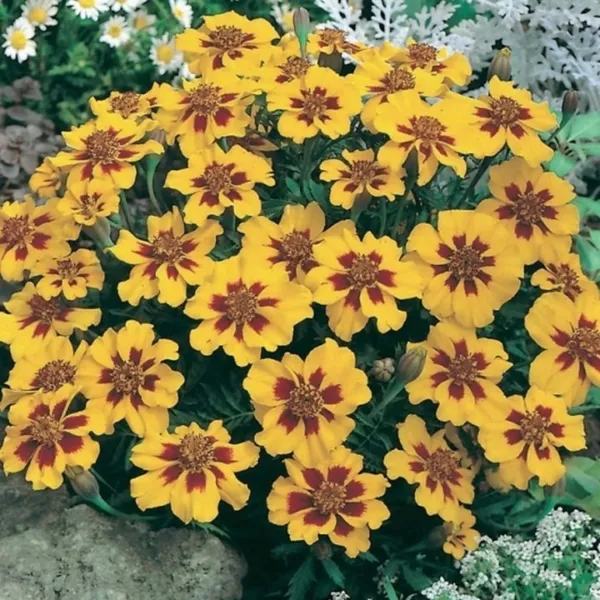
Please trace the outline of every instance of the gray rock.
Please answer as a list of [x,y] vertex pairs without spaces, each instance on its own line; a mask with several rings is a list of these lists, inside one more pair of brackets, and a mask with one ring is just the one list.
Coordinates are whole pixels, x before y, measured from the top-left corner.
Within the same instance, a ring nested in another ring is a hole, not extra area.
[[171,600],[239,600],[242,595],[241,580],[247,571],[244,560],[214,536],[198,530],[173,528],[153,532],[145,524],[106,517],[85,505],[68,508],[69,500],[65,492],[32,492],[17,476],[4,479],[0,475],[0,600]]

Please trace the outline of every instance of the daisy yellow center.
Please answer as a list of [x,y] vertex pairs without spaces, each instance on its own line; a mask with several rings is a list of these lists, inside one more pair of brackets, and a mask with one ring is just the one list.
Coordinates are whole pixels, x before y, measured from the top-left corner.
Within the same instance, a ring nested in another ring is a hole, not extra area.
[[174,57],[175,51],[173,47],[169,44],[162,44],[157,47],[156,51],[156,55],[159,61],[166,63],[170,63]]
[[456,456],[451,450],[445,449],[437,449],[431,454],[425,462],[425,468],[429,476],[434,480],[440,482],[444,482],[454,477],[459,462]]
[[547,420],[543,416],[536,412],[535,413],[526,415],[520,422],[521,433],[524,441],[528,444],[532,444],[535,446],[540,446],[544,439],[545,434],[549,424]]
[[49,300],[44,299],[42,296],[35,294],[29,301],[29,305],[31,312],[31,318],[47,325],[51,324],[53,320],[59,316],[63,311],[59,301],[56,297]]
[[600,331],[587,327],[580,327],[574,331],[567,345],[567,347],[570,353],[583,361],[588,361],[600,355]]
[[186,434],[181,441],[179,448],[179,462],[184,469],[194,472],[199,472],[210,464],[214,459],[214,441],[212,438],[195,434]]
[[239,325],[251,320],[255,316],[258,305],[258,301],[256,297],[246,286],[242,285],[240,288],[230,293],[225,301],[227,317]]
[[60,422],[49,416],[42,416],[31,422],[29,429],[31,438],[40,444],[45,445],[51,445],[56,443],[62,438],[61,426]]
[[306,233],[299,231],[293,231],[283,236],[281,243],[281,248],[280,253],[285,260],[291,263],[294,268],[303,262],[311,258],[312,258],[312,247],[313,245],[309,237]]
[[229,51],[240,47],[247,41],[253,38],[253,36],[245,33],[240,29],[234,26],[220,26],[210,33],[210,35],[213,45],[222,51]]
[[179,6],[176,6],[173,11],[173,13],[176,18],[180,20],[183,20],[185,16],[183,9]]
[[429,44],[421,43],[411,45],[408,49],[410,62],[414,67],[421,68],[436,60],[437,54],[437,49]]
[[376,282],[378,273],[378,265],[371,260],[367,255],[359,254],[354,260],[347,273],[353,288],[358,289],[371,286]]
[[203,115],[212,115],[216,111],[220,104],[221,93],[220,95],[221,88],[210,84],[199,84],[190,94],[190,105],[194,110],[196,112]]
[[476,361],[472,355],[458,355],[451,360],[447,370],[454,381],[461,383],[467,383],[475,380],[479,374],[479,371],[476,365]]
[[392,93],[406,90],[415,88],[415,77],[411,72],[401,67],[396,67],[384,75],[382,81],[388,93]]
[[479,251],[470,246],[465,246],[455,250],[448,264],[450,270],[454,276],[460,279],[472,279],[477,276],[484,263]]
[[7,219],[3,224],[0,235],[0,244],[5,244],[9,247],[12,247],[16,245],[24,245],[34,230],[27,216],[19,216]]
[[50,392],[55,391],[64,385],[73,383],[76,372],[76,368],[68,362],[60,359],[51,361],[46,364],[37,371],[33,380],[33,387],[40,389],[44,392]]
[[44,8],[40,6],[36,6],[31,9],[28,14],[28,19],[31,23],[42,24],[46,23],[48,16],[47,12]]
[[110,37],[115,38],[119,38],[123,30],[122,26],[117,24],[111,24],[108,28],[107,32]]
[[522,194],[519,194],[513,204],[516,218],[519,221],[529,224],[533,224],[537,223],[541,220],[545,203],[544,199],[537,194],[531,191],[528,191]]
[[28,39],[25,33],[20,30],[16,30],[11,34],[10,41],[10,45],[16,50],[22,50],[26,47]]
[[140,365],[129,361],[115,364],[115,365],[111,373],[111,380],[116,390],[123,394],[131,394],[136,393],[143,382],[144,373]]
[[216,194],[220,192],[226,192],[230,190],[232,186],[230,171],[226,166],[214,163],[206,167],[204,174],[204,178],[206,181],[206,187],[212,192]]
[[300,78],[304,76],[310,66],[310,62],[304,58],[296,56],[289,56],[283,64],[279,67],[288,80],[292,80]]
[[128,118],[132,114],[139,110],[140,100],[139,94],[129,91],[113,96],[110,100],[112,110],[121,114],[124,118]]
[[346,502],[346,492],[345,487],[339,484],[330,482],[324,482],[318,489],[313,492],[313,500],[315,508],[323,515],[335,514],[343,507]]
[[521,108],[521,106],[514,100],[505,96],[501,96],[497,99],[491,99],[490,106],[492,114],[491,119],[496,126],[500,126],[507,127],[516,123],[519,119]]
[[172,232],[162,232],[152,241],[153,251],[153,258],[154,258],[162,262],[173,264],[177,262],[184,254],[181,243],[180,238],[176,237]]
[[580,279],[578,274],[568,265],[563,264],[556,266],[550,266],[548,269],[553,276],[554,282],[562,287],[562,291],[569,297],[573,298],[580,294],[583,290],[580,284]]
[[302,112],[306,114],[311,119],[322,116],[326,112],[329,107],[330,101],[326,94],[326,89],[319,87],[317,87],[311,90],[302,90]]
[[84,140],[89,157],[95,162],[99,162],[112,160],[116,158],[120,147],[118,142],[116,139],[114,134],[108,131],[100,130],[94,132]]
[[411,119],[411,121],[415,137],[426,142],[433,142],[437,140],[445,129],[438,119],[428,116],[421,116],[416,118]]
[[295,416],[302,418],[313,417],[320,413],[324,403],[322,396],[319,390],[306,383],[302,383],[292,391],[287,402],[287,406]]
[[143,30],[149,26],[149,22],[145,15],[137,15],[134,21],[134,27],[139,31]]
[[366,160],[356,160],[351,165],[351,177],[353,182],[357,184],[365,184],[371,181],[377,173],[378,168],[375,162]]
[[85,9],[88,9],[96,7],[96,0],[78,0],[81,7]]

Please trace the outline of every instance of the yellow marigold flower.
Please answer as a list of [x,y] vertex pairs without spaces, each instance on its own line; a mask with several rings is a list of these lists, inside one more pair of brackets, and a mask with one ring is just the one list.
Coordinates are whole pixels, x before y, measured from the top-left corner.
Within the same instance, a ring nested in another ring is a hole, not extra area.
[[363,457],[343,447],[339,447],[331,453],[327,460],[314,467],[310,467],[295,459],[288,459],[284,461],[289,477],[278,477],[267,499],[269,521],[277,525],[286,525],[291,541],[303,541],[311,545],[317,542],[320,535],[327,536],[332,543],[343,547],[348,557],[356,557],[361,552],[366,552],[370,546],[369,531],[377,529],[390,517],[390,512],[384,503],[376,498],[383,496],[389,484],[383,475],[363,473]]
[[478,439],[485,452],[486,459],[496,463],[500,463],[499,472],[501,479],[520,489],[526,489],[531,478],[537,476],[541,486],[552,485],[562,478],[566,471],[556,447],[563,447],[573,452],[586,448],[583,421],[583,416],[570,416],[565,405],[551,394],[532,386],[524,399],[520,396],[512,396],[498,406],[499,413],[496,418],[481,425]]
[[[348,76],[348,80],[360,90],[361,96],[369,96],[361,113],[361,120],[369,130],[374,131],[374,121],[378,107],[388,102],[391,95],[414,89],[422,96],[438,96],[446,89],[441,77],[437,76],[422,69],[413,70],[407,65],[395,65],[385,61],[381,56],[365,56],[364,62],[360,62],[353,74]],[[361,52],[359,59],[363,56]]]
[[525,264],[531,264],[544,257],[559,245],[568,250],[571,242],[570,236],[579,232],[579,218],[577,208],[569,202],[575,199],[575,193],[572,185],[550,172],[544,172],[541,167],[530,168],[526,161],[521,158],[515,157],[508,161],[490,168],[489,189],[494,198],[484,200],[477,206],[477,210],[493,216],[514,232],[516,244]]
[[303,286],[290,282],[282,271],[256,267],[254,259],[250,254],[243,252],[241,254],[216,264],[212,277],[197,290],[193,298],[188,301],[184,313],[194,319],[201,319],[202,323],[190,333],[190,341],[193,348],[208,356],[221,346],[227,355],[232,356],[238,366],[245,366],[260,359],[262,347],[271,352],[279,346],[287,345],[292,342],[294,325],[313,316],[310,291]]
[[182,90],[164,84],[157,94],[159,110],[156,116],[158,123],[167,132],[167,142],[172,145],[176,138],[185,156],[189,157],[197,152],[202,152],[217,139],[227,136],[242,137],[253,120],[245,110],[254,100],[252,93],[254,87],[251,82],[242,80],[230,71],[209,72],[198,78],[191,81],[184,80]]
[[23,471],[27,466],[26,480],[32,483],[34,491],[47,488],[58,489],[63,482],[63,474],[67,466],[78,466],[88,470],[95,462],[99,454],[100,445],[89,436],[90,432],[97,433],[101,432],[102,416],[86,407],[84,411],[70,412],[70,407],[77,390],[72,386],[66,386],[55,392],[35,394],[21,399],[11,407],[8,415],[10,424],[6,429],[6,436],[0,451],[0,459],[6,474]]
[[353,42],[348,39],[348,34],[341,30],[330,27],[320,27],[308,36],[307,51],[310,54],[317,55],[321,53],[326,54],[336,53],[353,55],[359,52],[365,48],[365,44],[357,41]]
[[401,477],[411,484],[418,484],[415,494],[415,502],[424,508],[429,516],[438,514],[446,521],[452,521],[460,517],[460,503],[471,504],[474,498],[474,489],[472,484],[473,472],[461,466],[461,457],[459,453],[451,450],[444,439],[444,430],[437,431],[432,437],[428,433],[424,421],[415,415],[409,415],[404,422],[398,425],[398,433],[402,450],[395,449],[385,454],[384,461],[389,479],[396,479]]
[[212,271],[213,261],[206,256],[215,246],[217,236],[224,232],[219,223],[209,218],[203,226],[186,233],[178,207],[173,207],[171,211],[159,217],[153,216],[148,217],[148,241],[139,240],[128,231],[122,230],[116,245],[109,250],[121,261],[134,265],[128,280],[119,283],[118,292],[121,299],[137,307],[142,298],[149,299],[158,296],[158,301],[173,306],[178,306],[186,301],[187,285],[200,285]]
[[572,300],[558,291],[542,295],[534,304],[525,318],[525,328],[536,343],[545,350],[531,363],[530,376],[530,383],[554,394],[564,395],[567,402],[577,404],[584,401],[591,384],[600,387],[600,301],[597,295],[582,293]]
[[298,79],[278,87],[269,92],[267,96],[269,111],[283,110],[278,122],[278,130],[280,134],[300,144],[321,132],[330,139],[335,139],[349,132],[352,117],[360,112],[362,106],[359,91],[342,77],[326,67],[310,66],[302,80]]
[[4,303],[5,313],[0,313],[0,342],[10,344],[10,349],[13,360],[18,360],[26,354],[30,356],[39,352],[52,340],[60,336],[69,336],[77,329],[84,331],[100,322],[101,311],[97,309],[74,308],[66,304],[59,298],[44,298],[39,289],[33,283],[28,282],[21,291],[14,293],[8,301]]
[[572,300],[584,292],[600,297],[600,291],[597,285],[584,275],[582,270],[579,255],[569,252],[568,248],[555,247],[547,251],[547,255],[542,261],[544,266],[535,272],[531,278],[531,284],[545,291],[560,291]]
[[470,152],[477,158],[496,155],[507,144],[513,154],[524,158],[531,167],[535,167],[552,158],[553,150],[539,139],[538,132],[545,132],[557,127],[556,117],[550,112],[547,102],[539,103],[533,102],[530,91],[514,88],[512,82],[505,82],[494,76],[489,83],[489,96],[481,96],[477,100],[451,93],[447,102],[455,105],[452,109],[460,114],[463,136]]
[[306,206],[298,205],[285,205],[279,225],[261,216],[251,218],[238,226],[238,231],[244,234],[242,245],[245,251],[255,259],[256,263],[267,262],[272,266],[285,268],[290,280],[303,283],[306,274],[317,265],[313,251],[314,247],[330,235],[338,235],[343,228],[355,232],[355,224],[350,220],[340,221],[325,231],[325,213],[315,201]]
[[168,410],[178,402],[177,392],[184,382],[184,377],[162,362],[179,359],[178,345],[174,341],[166,339],[155,340],[153,325],[130,320],[117,332],[109,328],[103,336],[95,339],[81,363],[76,379],[84,395],[89,399],[88,406],[101,412],[105,416],[107,433],[113,433],[114,424],[124,419],[135,434],[141,436],[164,431],[168,427],[169,419]]
[[93,179],[89,181],[78,181],[70,179],[64,197],[59,200],[57,206],[58,210],[62,215],[70,217],[80,226],[93,226],[98,219],[118,213],[120,200],[118,190],[111,179]]
[[384,197],[393,202],[396,196],[404,193],[406,187],[401,179],[405,171],[399,167],[393,169],[380,163],[376,160],[374,151],[370,149],[352,151],[346,150],[341,151],[344,161],[337,159],[327,159],[320,163],[321,175],[321,180],[329,182],[334,181],[329,198],[331,204],[350,210],[357,198],[365,193],[375,197]]
[[61,170],[54,166],[51,159],[47,157],[43,161],[41,165],[34,171],[29,180],[29,186],[33,192],[42,198],[49,198],[55,196],[62,184]]
[[[410,403],[417,404],[428,399],[438,403],[437,418],[442,421],[449,421],[455,425],[460,426],[467,422],[479,425],[490,417],[487,408],[495,403],[504,401],[505,397],[498,385],[504,373],[510,368],[511,364],[501,342],[491,339],[477,338],[475,330],[463,327],[451,321],[445,321],[430,328],[427,340],[423,345],[428,350],[425,365],[420,377],[406,385]],[[408,349],[418,345],[408,343]]]
[[179,191],[189,197],[184,209],[185,222],[202,226],[210,215],[222,215],[226,207],[231,207],[238,218],[258,215],[261,210],[260,198],[254,188],[257,183],[270,186],[275,184],[271,167],[268,161],[251,153],[238,145],[225,152],[216,145],[213,145],[202,152],[189,157],[188,168],[170,171],[166,179],[165,186]]
[[268,153],[277,151],[279,147],[267,138],[274,127],[260,121],[258,117],[260,109],[255,105],[250,106],[250,114],[252,119],[251,128],[241,137],[225,137],[226,147],[230,147],[238,145],[249,152],[267,160],[271,165],[271,160],[267,157]]
[[450,167],[462,178],[466,173],[466,162],[458,153],[465,153],[463,141],[464,135],[459,128],[459,122],[456,114],[450,113],[444,100],[432,106],[422,101],[417,90],[408,90],[404,93],[391,95],[387,103],[379,105],[374,120],[375,130],[388,134],[391,139],[379,151],[378,158],[381,163],[396,169],[403,165],[413,149],[417,151],[418,163],[418,175],[417,184],[422,187],[433,178],[440,163]]
[[371,397],[366,374],[355,367],[355,357],[351,350],[341,347],[331,339],[326,339],[325,343],[312,350],[304,361],[297,355],[286,353],[280,362],[272,359],[263,359],[253,364],[243,383],[244,389],[249,393],[255,408],[255,416],[264,429],[255,436],[255,442],[263,447],[272,456],[294,452],[296,458],[306,465],[316,465],[326,461],[331,451],[342,444],[355,427],[355,423],[348,415],[354,412],[358,406],[367,403]]
[[476,521],[475,517],[472,512],[463,507],[459,507],[455,520],[444,523],[443,528],[445,539],[443,546],[443,550],[457,560],[462,559],[467,551],[473,551],[478,548],[480,535],[473,527]]
[[329,236],[313,249],[315,258],[319,265],[310,271],[305,280],[306,285],[314,292],[314,302],[326,305],[330,328],[344,341],[349,341],[354,334],[364,329],[370,317],[375,317],[380,334],[400,329],[408,315],[397,307],[396,299],[420,297],[422,289],[422,279],[414,264],[400,261],[401,250],[393,240],[386,236],[378,239],[369,231],[361,241],[355,233],[344,229],[339,235]]
[[251,20],[232,11],[213,16],[204,16],[203,25],[198,29],[188,29],[176,37],[176,49],[184,52],[191,71],[196,74],[210,70],[216,70],[227,68],[241,74],[250,67],[257,65],[262,61],[267,60],[273,50],[272,41],[279,38],[278,34],[267,20],[260,18]]
[[28,352],[17,361],[10,372],[6,384],[9,387],[2,390],[2,399],[0,403],[0,412],[23,396],[31,394],[38,391],[47,393],[57,391],[65,385],[74,385],[78,367],[87,349],[87,343],[81,342],[75,352],[69,339],[64,337],[58,337],[48,342],[40,351],[33,353]]
[[42,276],[36,285],[40,294],[46,298],[62,295],[68,300],[73,300],[85,297],[89,288],[101,290],[104,282],[104,274],[98,258],[94,251],[80,249],[63,258],[43,258],[35,264],[31,272],[32,277]]
[[105,113],[79,127],[63,133],[63,137],[69,149],[60,153],[51,159],[54,165],[69,170],[69,182],[88,181],[94,178],[110,178],[116,188],[127,189],[133,186],[136,176],[136,169],[132,163],[140,160],[148,154],[160,154],[164,152],[163,146],[155,140],[140,141],[152,126],[150,119],[138,124],[134,121],[125,119],[120,115],[113,113]]
[[263,91],[270,91],[277,88],[280,85],[302,79],[306,74],[313,63],[308,58],[300,56],[299,48],[294,48],[294,51],[286,51],[282,49],[274,53],[269,61],[265,64],[256,67],[255,75],[259,89]]
[[70,247],[66,240],[77,238],[76,234],[57,210],[57,202],[53,200],[37,207],[31,196],[26,196],[23,202],[6,202],[0,205],[0,276],[7,281],[23,281],[25,273],[43,256],[60,257],[69,253]]
[[177,427],[173,433],[150,434],[132,449],[131,463],[148,472],[131,480],[131,494],[141,510],[169,505],[173,513],[186,524],[194,521],[205,523],[213,521],[218,515],[219,504],[221,500],[232,506],[234,510],[240,510],[247,504],[250,494],[248,486],[237,479],[236,473],[257,465],[260,449],[250,441],[237,444],[230,443],[230,436],[220,420],[211,422],[206,430],[200,428],[196,423]]
[[131,91],[124,92],[112,91],[107,99],[99,100],[91,97],[89,101],[91,111],[95,116],[99,116],[103,114],[118,114],[124,118],[139,122],[141,120],[150,116],[152,107],[151,100],[147,98],[145,94],[141,94]]
[[415,253],[408,256],[420,266],[427,283],[423,295],[423,305],[439,319],[453,317],[464,327],[483,327],[493,321],[495,311],[516,294],[520,286],[519,278],[523,276],[523,262],[514,245],[514,239],[504,227],[487,215],[467,210],[453,211],[439,212],[437,232],[430,224],[422,223],[416,226],[409,236],[406,249]]

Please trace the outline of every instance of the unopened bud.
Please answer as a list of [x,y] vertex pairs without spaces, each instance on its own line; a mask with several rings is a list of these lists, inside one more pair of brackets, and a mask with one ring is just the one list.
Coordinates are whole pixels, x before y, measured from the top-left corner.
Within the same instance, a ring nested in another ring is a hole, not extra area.
[[336,50],[332,51],[334,52],[328,54],[323,52],[319,53],[318,60],[318,65],[324,67],[331,68],[334,72],[339,73],[342,71],[343,64],[343,60],[342,56],[340,52]]
[[97,499],[100,494],[99,486],[95,477],[88,471],[79,466],[67,466],[65,472],[75,492],[83,499],[91,502]]
[[389,381],[392,377],[395,371],[395,367],[394,360],[388,357],[388,358],[381,359],[374,361],[373,365],[369,372],[369,374],[375,378],[378,381],[385,383]]
[[496,75],[501,81],[510,81],[512,73],[511,52],[509,48],[502,48],[496,55],[489,66],[487,80],[490,81]]
[[446,541],[448,534],[447,530],[443,524],[439,526],[434,528],[429,534],[427,538],[428,544],[433,548],[441,548]]
[[301,7],[293,10],[293,27],[300,44],[301,54],[303,58],[306,54],[306,46],[311,27],[310,20],[310,16],[308,12],[305,8]]
[[399,360],[397,366],[397,378],[402,380],[404,383],[408,383],[418,378],[423,370],[427,355],[427,351],[424,347],[420,346],[407,351]]
[[312,550],[315,556],[319,560],[326,560],[331,558],[333,554],[332,547],[330,543],[324,540],[320,540],[312,546]]
[[564,95],[562,104],[562,108],[563,118],[569,118],[574,115],[577,111],[579,104],[580,100],[580,96],[579,92],[572,90],[568,90]]
[[92,239],[102,247],[107,248],[115,245],[110,238],[110,223],[106,217],[98,217],[95,224],[91,226],[83,226],[82,230]]
[[404,164],[404,168],[406,173],[406,178],[411,181],[417,180],[418,172],[418,152],[416,148],[413,148],[409,153]]

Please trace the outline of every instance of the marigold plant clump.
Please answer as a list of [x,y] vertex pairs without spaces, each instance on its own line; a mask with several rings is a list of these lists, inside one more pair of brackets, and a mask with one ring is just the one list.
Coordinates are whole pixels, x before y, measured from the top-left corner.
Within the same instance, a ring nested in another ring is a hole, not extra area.
[[407,47],[354,45],[342,32],[326,28],[307,34],[298,18],[298,34],[279,35],[267,21],[229,13],[205,18],[199,29],[187,29],[175,42],[194,76],[181,85],[156,84],[144,95],[120,90],[90,102],[93,118],[63,134],[66,146],[31,177],[32,197],[0,206],[0,275],[19,287],[0,312],[0,343],[8,366],[0,405],[7,422],[0,458],[6,473],[24,471],[35,489],[53,488],[87,470],[98,479],[101,497],[86,500],[144,518],[209,528],[249,550],[250,578],[262,597],[323,598],[342,588],[358,599],[375,594],[374,570],[390,599],[399,576],[405,581],[398,593],[421,589],[440,574],[440,555],[460,559],[478,546],[479,533],[500,529],[497,507],[547,506],[568,474],[564,457],[586,447],[582,415],[600,382],[600,302],[597,285],[584,274],[571,242],[580,225],[572,187],[544,167],[552,155],[557,116],[511,82],[491,77],[488,94],[474,99],[463,94],[472,72],[465,57],[411,41]]

